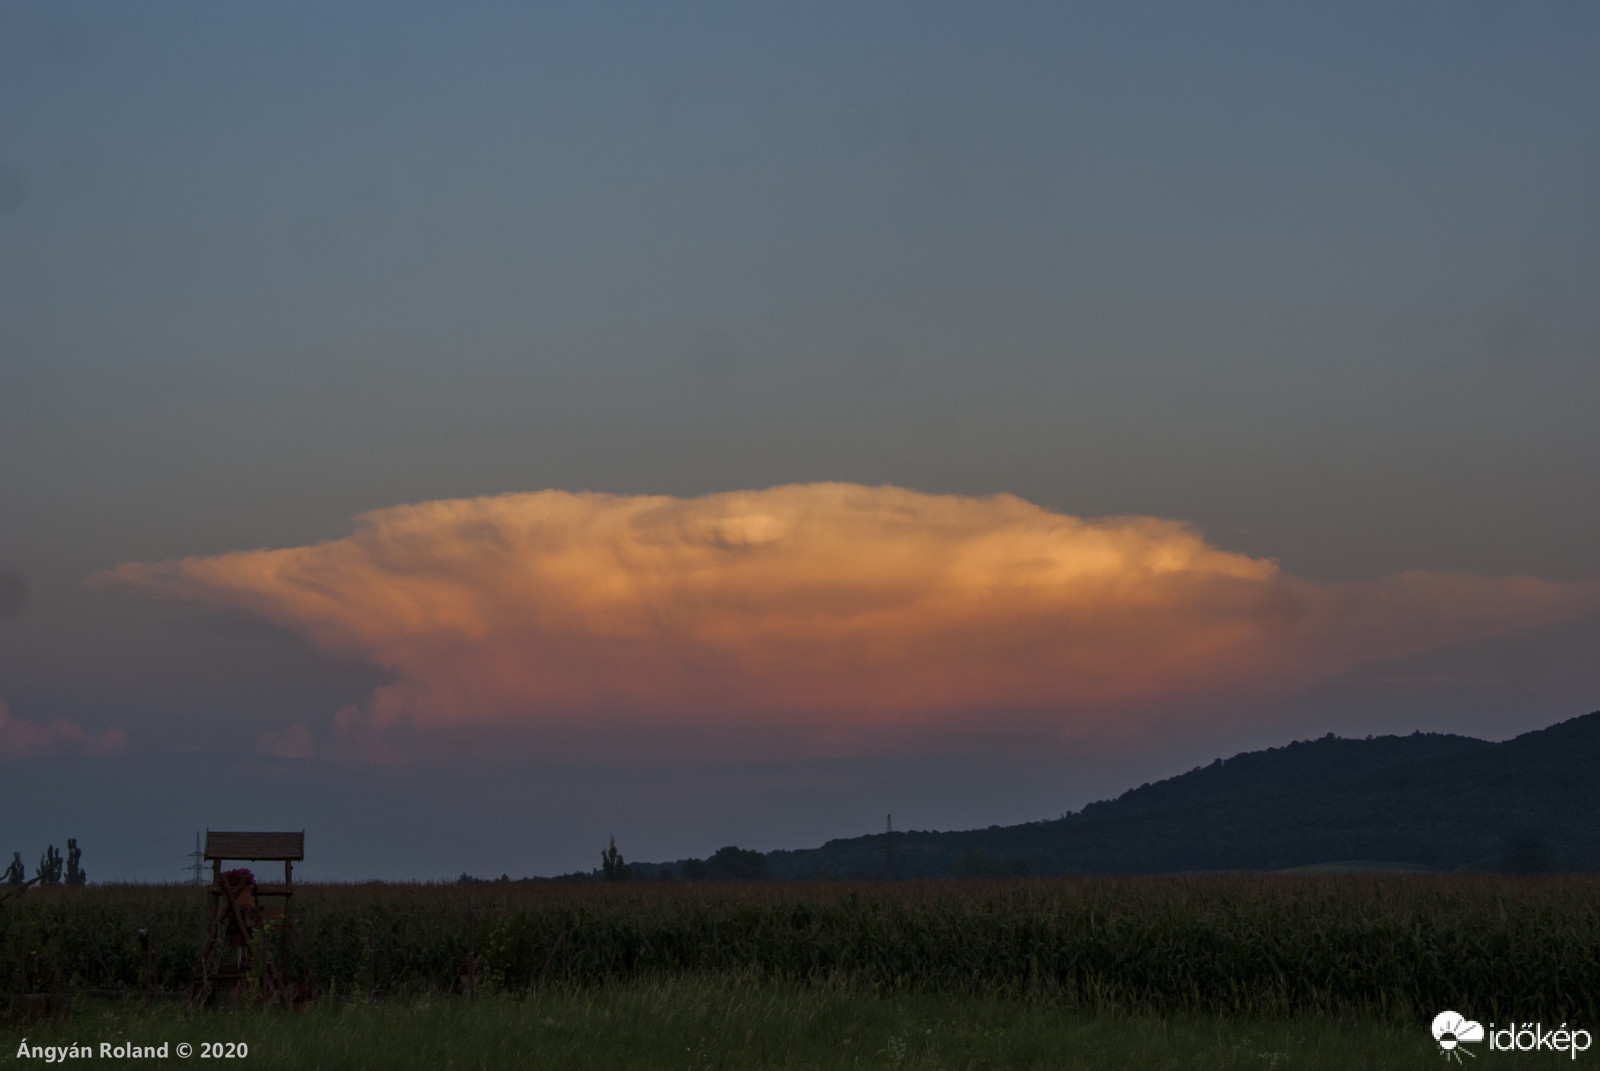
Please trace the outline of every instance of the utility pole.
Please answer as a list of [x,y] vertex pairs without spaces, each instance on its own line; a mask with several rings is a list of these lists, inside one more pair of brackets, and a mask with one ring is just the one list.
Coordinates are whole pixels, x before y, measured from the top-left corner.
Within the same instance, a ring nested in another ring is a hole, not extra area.
[[203,852],[201,846],[201,834],[197,831],[195,835],[195,850],[187,856],[192,860],[191,866],[184,868],[191,873],[191,884],[200,885],[205,883],[202,877],[203,863]]
[[893,859],[892,840],[892,814],[886,814],[886,837],[885,841],[886,853],[886,878],[891,879],[895,876]]

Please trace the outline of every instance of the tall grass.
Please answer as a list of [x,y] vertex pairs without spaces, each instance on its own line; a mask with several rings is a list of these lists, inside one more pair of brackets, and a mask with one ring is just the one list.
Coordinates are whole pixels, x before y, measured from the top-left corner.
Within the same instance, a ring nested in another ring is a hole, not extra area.
[[[1307,1013],[1405,1018],[1455,1007],[1481,1018],[1600,1022],[1600,878],[1405,875],[1319,876],[1218,875],[1113,879],[1049,879],[986,883],[790,884],[652,884],[307,885],[296,895],[297,973],[308,975],[323,993],[400,998],[453,989],[470,952],[480,960],[479,991],[520,992],[675,976],[750,976],[788,983],[827,980],[874,992],[940,992],[1003,997],[1029,995],[1084,1009],[1270,1016]],[[138,990],[152,967],[155,988],[187,988],[204,931],[204,892],[186,887],[95,886],[32,891],[0,912],[0,988]],[[140,927],[152,930],[155,947],[148,960],[136,937]]]
[[[461,1000],[424,998],[378,1003],[325,1001],[298,1015],[261,1007],[221,1007],[201,1016],[186,1016],[180,1004],[80,999],[73,1018],[0,1033],[9,1058],[24,1035],[32,1045],[175,1044],[202,1041],[244,1042],[249,1056],[236,1064],[255,1068],[463,1071],[467,1069],[549,1068],[563,1071],[811,1069],[1086,1071],[1157,1068],[1339,1071],[1436,1067],[1440,1061],[1425,1022],[1394,1024],[1307,1017],[1268,1020],[1071,1014],[1046,1004],[931,993],[902,993],[874,1001],[842,987],[753,982],[720,976],[712,979],[681,977]],[[127,1067],[161,1062],[129,1061]]]

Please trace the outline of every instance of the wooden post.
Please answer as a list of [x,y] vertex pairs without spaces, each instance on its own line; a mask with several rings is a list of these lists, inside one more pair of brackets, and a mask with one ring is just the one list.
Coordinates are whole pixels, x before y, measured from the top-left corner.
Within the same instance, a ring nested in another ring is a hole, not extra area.
[[284,911],[281,941],[280,970],[286,983],[290,972],[290,931],[292,915],[292,861],[284,860],[285,884]]
[[222,859],[213,859],[213,872],[211,885],[208,889],[208,899],[209,915],[215,927],[221,916],[221,905],[219,901],[222,887]]

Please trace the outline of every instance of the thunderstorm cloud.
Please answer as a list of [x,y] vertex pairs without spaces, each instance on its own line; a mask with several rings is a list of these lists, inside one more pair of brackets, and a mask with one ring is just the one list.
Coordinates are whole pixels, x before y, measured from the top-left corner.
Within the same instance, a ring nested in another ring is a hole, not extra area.
[[[1596,586],[1460,574],[1408,573],[1355,583],[1320,585],[1282,574],[1275,562],[1218,549],[1182,522],[1145,517],[1083,519],[1050,511],[1012,496],[969,497],[830,483],[680,498],[547,491],[405,505],[364,514],[350,536],[313,545],[119,566],[98,577],[172,597],[227,604],[301,633],[323,650],[385,667],[395,680],[338,717],[343,725],[434,727],[480,722],[556,726],[621,715],[659,724],[804,726],[839,736],[861,727],[961,724],[1016,710],[1049,720],[1066,736],[1152,723],[1192,703],[1285,698],[1357,667],[1571,617],[1597,606]],[[262,738],[262,750],[290,757],[313,754],[310,734],[297,726],[292,736]]]

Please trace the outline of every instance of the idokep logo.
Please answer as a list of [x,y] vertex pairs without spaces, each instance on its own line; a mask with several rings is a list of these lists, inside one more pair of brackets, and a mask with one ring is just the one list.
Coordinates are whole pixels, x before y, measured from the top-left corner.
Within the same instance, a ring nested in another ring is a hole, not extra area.
[[1486,1032],[1481,1023],[1467,1019],[1458,1012],[1446,1010],[1432,1020],[1431,1031],[1440,1048],[1440,1054],[1462,1064],[1461,1054],[1474,1058],[1477,1054],[1460,1046],[1487,1041],[1489,1050],[1499,1052],[1546,1052],[1567,1053],[1572,1060],[1591,1047],[1593,1039],[1589,1030],[1569,1028],[1566,1023],[1548,1031],[1539,1023],[1511,1023],[1503,1027],[1491,1022]]
[[1434,1038],[1440,1046],[1441,1055],[1461,1063],[1461,1055],[1464,1051],[1468,1056],[1475,1057],[1476,1053],[1459,1048],[1464,1043],[1476,1043],[1484,1041],[1485,1031],[1481,1023],[1467,1019],[1455,1011],[1447,1010],[1440,1013],[1433,1019],[1431,1029]]

